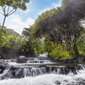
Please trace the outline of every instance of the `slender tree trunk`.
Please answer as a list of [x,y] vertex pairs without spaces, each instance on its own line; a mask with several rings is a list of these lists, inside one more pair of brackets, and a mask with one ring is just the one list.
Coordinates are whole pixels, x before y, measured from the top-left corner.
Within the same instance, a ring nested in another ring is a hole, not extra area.
[[76,56],[76,60],[78,64],[78,58],[79,54],[78,49],[76,45],[74,45],[73,48],[73,50]]
[[71,43],[67,40],[69,39],[65,38],[66,49],[67,51],[71,51],[72,50]]
[[49,50],[48,52],[48,59],[49,57]]
[[4,16],[4,18],[1,31],[3,31],[4,25],[6,20],[6,16]]
[[74,45],[73,48],[74,54],[75,52],[76,57],[79,56],[79,53],[76,45]]
[[66,37],[65,39],[66,51],[68,51],[68,42]]

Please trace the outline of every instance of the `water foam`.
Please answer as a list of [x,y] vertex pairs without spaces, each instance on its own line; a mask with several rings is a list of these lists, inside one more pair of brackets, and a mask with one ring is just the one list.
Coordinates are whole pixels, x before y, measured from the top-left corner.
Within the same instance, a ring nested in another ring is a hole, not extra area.
[[36,77],[26,77],[19,79],[14,79],[2,80],[0,81],[0,85],[85,85],[85,69],[78,71],[78,74],[76,75],[69,73],[68,75],[56,74],[51,73],[53,74],[48,74],[40,75]]

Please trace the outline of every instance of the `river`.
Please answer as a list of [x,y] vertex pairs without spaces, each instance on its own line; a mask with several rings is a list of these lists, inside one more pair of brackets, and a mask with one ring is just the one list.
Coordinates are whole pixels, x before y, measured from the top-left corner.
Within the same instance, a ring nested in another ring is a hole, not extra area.
[[3,66],[0,66],[0,85],[85,85],[85,65],[83,64],[74,64],[76,65],[72,64],[63,65],[53,62],[49,61],[51,60],[46,59],[42,60],[44,59],[35,58],[33,59],[29,58],[27,63],[21,63],[23,64],[17,63],[14,61],[9,60],[8,63],[6,59],[7,65]]

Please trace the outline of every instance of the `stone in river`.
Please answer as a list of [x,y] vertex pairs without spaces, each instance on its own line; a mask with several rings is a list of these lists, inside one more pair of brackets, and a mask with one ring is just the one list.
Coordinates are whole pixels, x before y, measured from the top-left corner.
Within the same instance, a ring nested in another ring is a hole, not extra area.
[[24,56],[19,56],[18,60],[17,58],[17,63],[26,63],[27,62],[27,58]]

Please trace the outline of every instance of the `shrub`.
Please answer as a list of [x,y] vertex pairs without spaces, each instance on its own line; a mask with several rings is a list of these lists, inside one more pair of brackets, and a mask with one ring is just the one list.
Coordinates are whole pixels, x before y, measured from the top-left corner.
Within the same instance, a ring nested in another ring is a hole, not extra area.
[[85,52],[83,51],[79,51],[79,54],[85,56]]
[[69,52],[65,51],[61,45],[60,44],[55,48],[54,49],[50,54],[51,57],[55,58],[55,60],[57,60],[60,59],[58,60],[65,59],[71,58],[71,54],[70,56]]

